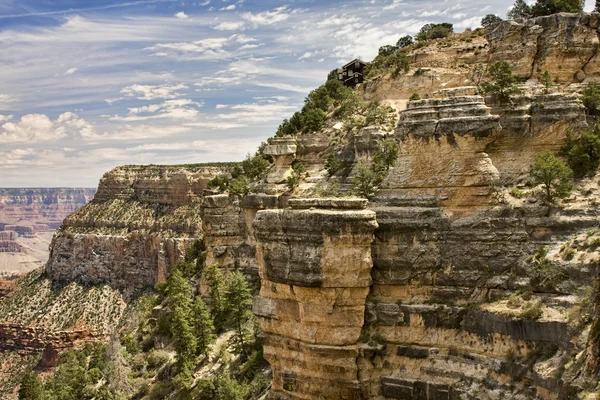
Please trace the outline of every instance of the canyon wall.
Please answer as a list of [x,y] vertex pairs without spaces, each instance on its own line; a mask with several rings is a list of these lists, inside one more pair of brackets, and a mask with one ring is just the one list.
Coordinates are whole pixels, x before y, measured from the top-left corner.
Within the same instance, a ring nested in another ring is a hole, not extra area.
[[103,176],[93,201],[68,217],[53,238],[50,255],[46,268],[47,273],[55,281],[76,281],[87,284],[110,284],[118,288],[133,291],[154,287],[156,283],[165,279],[171,267],[184,257],[186,248],[195,240],[203,238],[202,220],[199,211],[208,182],[226,167],[211,165],[191,166],[128,166],[116,168]]
[[[560,15],[524,21],[508,21],[494,26],[488,36],[438,53],[439,42],[413,51],[413,61],[430,72],[369,82],[361,88],[367,97],[405,101],[393,132],[375,125],[357,131],[328,129],[313,134],[274,139],[264,151],[275,160],[273,166],[251,189],[256,192],[242,197],[207,191],[207,182],[229,166],[130,166],[117,168],[103,176],[95,200],[67,218],[55,236],[46,271],[53,280],[109,285],[127,291],[146,289],[163,280],[193,240],[205,240],[208,263],[217,263],[226,271],[239,269],[261,280],[253,311],[260,322],[265,357],[273,369],[272,399],[531,399],[560,399],[594,391],[598,378],[598,326],[590,315],[597,316],[599,304],[591,286],[598,275],[598,205],[600,189],[597,179],[580,181],[571,197],[556,204],[546,204],[527,184],[529,167],[538,151],[559,151],[569,130],[577,134],[588,126],[577,83],[595,77],[594,62],[599,15]],[[336,183],[347,196],[359,162],[371,162],[373,150],[384,137],[398,143],[397,158],[373,199],[325,198],[317,196],[319,186]],[[478,95],[469,72],[455,63],[491,62],[503,58],[512,63],[519,76],[530,81],[507,105]],[[294,161],[304,163],[307,173],[292,197],[285,183]],[[329,176],[324,162],[332,153],[347,163],[346,171]],[[558,85],[548,93],[536,80],[538,71],[549,70]],[[428,92],[425,100],[407,101],[415,86]]]

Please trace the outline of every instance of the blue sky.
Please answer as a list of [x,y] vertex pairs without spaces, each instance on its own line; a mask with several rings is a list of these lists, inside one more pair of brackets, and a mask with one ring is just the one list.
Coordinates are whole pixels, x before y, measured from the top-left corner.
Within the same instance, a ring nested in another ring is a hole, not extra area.
[[504,16],[514,1],[367,0],[363,1],[273,0],[208,0],[186,1],[154,0],[0,0],[0,170],[0,187],[69,186],[96,186],[103,172],[122,164],[169,164],[240,160],[274,133],[281,120],[300,108],[306,94],[324,81],[328,71],[356,57],[371,61],[380,45],[392,44],[402,35],[416,33],[423,24],[431,22],[453,22],[457,31],[479,26],[480,18],[489,12]]

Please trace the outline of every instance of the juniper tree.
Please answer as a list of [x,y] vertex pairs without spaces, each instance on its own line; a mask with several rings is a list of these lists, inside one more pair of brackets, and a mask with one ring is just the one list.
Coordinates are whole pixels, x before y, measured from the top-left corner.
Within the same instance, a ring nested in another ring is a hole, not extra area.
[[537,154],[534,163],[531,168],[531,173],[534,183],[543,185],[546,200],[551,202],[558,198],[562,198],[566,197],[570,194],[572,187],[572,179],[573,171],[568,167],[549,150]]
[[532,11],[530,6],[523,0],[516,0],[516,1],[510,11],[508,12],[507,17],[511,19],[530,18],[532,15]]

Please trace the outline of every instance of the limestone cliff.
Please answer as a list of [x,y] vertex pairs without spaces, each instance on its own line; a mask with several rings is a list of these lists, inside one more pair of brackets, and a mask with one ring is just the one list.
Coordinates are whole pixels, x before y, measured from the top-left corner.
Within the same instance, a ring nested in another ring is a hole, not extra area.
[[199,209],[207,183],[227,166],[214,165],[195,165],[191,166],[129,166],[117,168],[104,175],[100,182],[94,201],[68,217],[53,238],[49,260],[45,270],[54,281],[76,281],[88,284],[109,283],[121,289],[135,290],[147,288],[164,279],[171,266],[181,259],[188,244],[204,235]]
[[[598,179],[579,181],[571,198],[550,206],[524,186],[533,157],[541,150],[560,150],[568,131],[579,132],[588,126],[577,83],[594,77],[600,15],[561,14],[527,21],[509,21],[459,44],[437,41],[410,49],[414,69],[399,78],[383,73],[359,88],[367,98],[378,98],[395,106],[398,121],[392,130],[380,124],[357,129],[335,120],[319,132],[275,139],[262,151],[274,159],[271,168],[249,188],[255,192],[242,197],[205,191],[208,182],[227,166],[123,167],[109,172],[101,181],[95,200],[69,218],[55,237],[46,271],[54,281],[76,281],[93,284],[106,283],[121,289],[144,289],[163,279],[192,240],[205,239],[208,263],[218,263],[225,270],[241,269],[260,278],[260,289],[253,305],[263,332],[264,353],[273,370],[273,385],[268,397],[274,399],[543,399],[573,398],[598,391],[598,323],[598,296],[593,296],[593,282],[598,276]],[[382,137],[399,144],[396,162],[369,203],[365,199],[319,197],[322,187],[334,184],[347,196],[359,162],[369,162]],[[497,60],[509,60],[521,78],[529,80],[522,93],[504,105],[479,95],[475,88],[477,78],[469,66]],[[306,166],[298,187],[290,189],[285,185],[295,163]],[[547,70],[553,75],[557,86],[549,90],[537,82],[538,74]],[[324,168],[331,155],[344,166],[333,172]],[[424,100],[408,101],[410,93],[419,90]]]

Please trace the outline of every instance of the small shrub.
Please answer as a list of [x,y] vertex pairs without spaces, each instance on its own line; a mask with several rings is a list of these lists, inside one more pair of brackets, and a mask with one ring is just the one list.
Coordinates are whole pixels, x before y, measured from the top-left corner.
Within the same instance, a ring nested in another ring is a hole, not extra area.
[[540,319],[543,315],[543,311],[541,302],[538,301],[531,304],[522,311],[520,315],[522,319],[532,320],[536,320]]
[[411,101],[417,101],[421,100],[421,97],[418,92],[417,94],[416,92],[412,94],[409,99]]
[[600,86],[594,81],[590,81],[584,89],[582,99],[583,103],[587,110],[588,114],[592,115],[596,115],[598,111],[598,107],[600,106]]
[[518,188],[512,188],[509,193],[512,197],[514,197],[518,199],[520,199],[524,197],[526,193],[522,190]]

